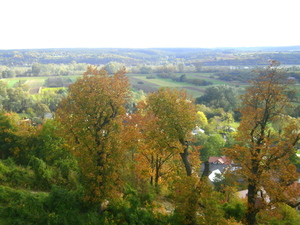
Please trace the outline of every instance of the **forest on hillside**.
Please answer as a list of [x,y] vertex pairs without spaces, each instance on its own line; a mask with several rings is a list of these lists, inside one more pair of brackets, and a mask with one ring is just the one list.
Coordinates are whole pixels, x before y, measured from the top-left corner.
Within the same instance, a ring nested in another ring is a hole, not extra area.
[[249,66],[268,65],[268,60],[272,59],[278,61],[286,65],[300,65],[300,46],[289,46],[291,47],[239,48],[217,48],[213,49],[195,48],[175,48],[131,49],[122,48],[76,49],[32,49],[0,50],[0,64],[7,66],[28,66],[34,63],[49,64],[69,64],[73,62],[90,64],[95,65],[106,64],[113,61],[124,64],[126,67],[135,66],[139,64],[152,65],[159,65],[181,63],[188,65],[200,62],[205,66]]
[[[104,66],[88,66],[79,62],[64,65],[79,67],[83,74],[65,88],[59,87],[52,90],[47,89],[38,94],[30,94],[28,84],[20,79],[11,87],[7,79],[0,80],[0,224],[175,224],[250,224],[299,224],[300,218],[296,210],[300,203],[300,188],[298,184],[300,161],[297,155],[300,137],[300,129],[297,78],[289,75],[291,71],[283,70],[277,61],[272,60],[267,67],[257,67],[251,74],[252,81],[241,92],[238,85],[209,84],[201,96],[195,99],[182,88],[162,86],[149,93],[132,88],[131,80],[123,67],[112,73]],[[165,76],[175,84],[186,82],[193,74],[180,74],[163,72],[155,75],[155,80]],[[56,65],[35,63],[25,69],[29,74],[51,65],[54,69]],[[57,83],[59,79],[50,79],[46,82]],[[211,171],[214,166],[218,167],[219,172]],[[151,74],[150,79],[144,78],[143,82],[154,79]],[[240,197],[247,190],[247,197]]]

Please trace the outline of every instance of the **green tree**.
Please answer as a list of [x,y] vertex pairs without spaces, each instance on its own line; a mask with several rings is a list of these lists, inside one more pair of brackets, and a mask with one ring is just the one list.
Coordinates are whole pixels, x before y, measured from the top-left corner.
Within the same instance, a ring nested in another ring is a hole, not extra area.
[[35,111],[36,115],[43,118],[45,114],[45,113],[49,113],[50,111],[49,107],[47,105],[40,102],[37,102],[35,105]]
[[178,72],[180,72],[181,73],[185,71],[185,64],[183,62],[179,62],[181,63],[178,63],[177,68],[178,66]]
[[[256,216],[265,206],[275,202],[286,201],[292,198],[287,192],[288,186],[298,179],[298,175],[295,166],[291,164],[290,158],[295,152],[294,146],[300,138],[299,130],[300,124],[298,120],[292,118],[285,125],[281,132],[276,131],[272,126],[272,122],[284,113],[284,109],[290,106],[288,97],[285,93],[290,89],[290,85],[277,67],[278,63],[272,60],[270,66],[266,69],[262,71],[257,71],[257,78],[251,81],[252,85],[246,89],[246,93],[242,97],[242,106],[239,110],[242,115],[241,122],[236,136],[236,140],[239,144],[225,150],[225,154],[241,167],[240,174],[247,183],[248,189],[247,212],[245,218],[246,224],[253,225],[257,224],[257,220]],[[256,205],[257,197],[261,199],[261,205]],[[270,202],[266,201],[268,195]]]
[[123,160],[124,152],[121,141],[123,118],[126,112],[124,105],[125,105],[129,92],[129,84],[128,79],[125,75],[125,69],[119,71],[110,77],[105,70],[97,70],[96,67],[90,66],[83,76],[70,86],[69,94],[63,101],[56,114],[58,120],[61,124],[61,128],[62,134],[75,158],[78,160],[81,171],[82,171],[83,185],[86,191],[86,200],[99,205],[99,212],[102,212],[101,205],[105,199],[109,199],[116,195],[116,191],[120,178],[118,171]]
[[7,88],[8,88],[6,83],[5,83],[1,81],[0,82],[0,110],[4,109],[3,108],[3,103],[6,99],[7,101],[8,96],[7,95]]
[[5,78],[12,78],[16,76],[15,71],[11,70],[6,70],[2,72],[2,77]]
[[33,99],[31,95],[30,95],[27,87],[23,86],[18,86],[20,87],[12,88],[8,88],[7,91],[7,97],[3,102],[3,107],[6,111],[10,111],[20,113],[27,110],[27,108],[31,107],[33,103]]
[[148,74],[152,73],[152,68],[149,66],[143,65],[140,69],[140,73],[143,74]]
[[34,63],[32,66],[31,71],[34,76],[38,76],[39,75],[41,71],[42,65],[38,63]]
[[108,74],[112,74],[116,73],[116,72],[121,70],[124,66],[124,64],[117,62],[116,62],[112,61],[114,62],[110,62],[105,65],[103,69],[107,71]]
[[195,69],[196,72],[201,72],[202,70],[202,62],[198,61],[197,61],[194,63]]
[[200,151],[201,161],[208,161],[209,157],[212,156],[221,156],[221,149],[225,146],[225,142],[223,138],[220,134],[215,134],[208,137],[203,147]]
[[43,92],[41,100],[41,104],[42,103],[48,106],[51,112],[55,112],[57,108],[61,102],[63,97],[66,97],[67,93],[66,89],[59,89],[59,90],[54,92],[52,91],[47,91]]
[[143,90],[133,90],[135,89],[131,90],[130,99],[128,99],[128,102],[127,100],[125,107],[126,105],[126,111],[129,113],[133,113],[136,109],[137,104],[142,100],[145,99],[145,94]]
[[211,107],[218,108],[222,108],[226,111],[233,110],[235,110],[238,104],[238,93],[236,88],[231,86],[225,85],[213,85],[215,86],[208,87],[205,91],[204,95],[196,99],[196,103],[199,104],[206,104]]

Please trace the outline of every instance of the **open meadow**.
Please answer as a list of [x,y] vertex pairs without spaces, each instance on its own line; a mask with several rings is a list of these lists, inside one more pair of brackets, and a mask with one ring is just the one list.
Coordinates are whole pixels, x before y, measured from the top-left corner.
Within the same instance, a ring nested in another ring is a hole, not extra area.
[[[128,74],[131,84],[134,88],[141,89],[146,92],[151,92],[156,90],[160,87],[170,87],[175,88],[184,89],[195,98],[200,97],[210,85],[204,86],[199,86],[186,82],[182,82],[174,81],[169,78],[162,78],[153,74]],[[216,77],[212,77],[213,73],[185,73],[187,79],[193,79],[195,78],[210,82],[214,85],[224,85],[222,84],[239,87],[239,91],[242,92],[247,84],[241,83],[224,81],[220,80]],[[178,73],[174,76],[181,76],[181,73]]]
[[[199,86],[186,82],[181,82],[175,81],[169,78],[162,78],[153,74],[126,74],[129,78],[132,87],[139,90],[142,90],[147,93],[152,92],[157,90],[161,87],[169,87],[181,89],[185,89],[191,96],[195,98],[200,97],[204,93],[206,88],[210,86]],[[49,90],[50,89],[56,90],[58,88],[67,87],[71,84],[75,82],[79,76],[77,75],[70,76],[61,76],[39,77],[20,77],[1,79],[3,81],[7,83],[8,87],[16,87],[19,83],[28,85],[31,94],[36,94],[40,92],[45,89]],[[218,77],[213,77],[211,73],[187,73],[186,76],[189,79],[199,79],[207,81],[212,83],[212,85],[220,85],[225,84],[239,87],[240,91],[243,91],[246,84],[244,84],[219,80]],[[175,76],[182,76],[178,72]]]

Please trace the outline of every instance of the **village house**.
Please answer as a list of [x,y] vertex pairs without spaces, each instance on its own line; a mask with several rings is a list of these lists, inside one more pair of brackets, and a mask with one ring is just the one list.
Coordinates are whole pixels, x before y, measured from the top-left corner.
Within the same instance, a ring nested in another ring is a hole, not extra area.
[[208,177],[211,182],[213,182],[217,175],[218,174],[222,174],[227,170],[230,168],[231,170],[233,167],[233,161],[225,156],[216,157],[214,156],[210,156],[208,161],[203,163],[202,163],[200,171],[200,173]]

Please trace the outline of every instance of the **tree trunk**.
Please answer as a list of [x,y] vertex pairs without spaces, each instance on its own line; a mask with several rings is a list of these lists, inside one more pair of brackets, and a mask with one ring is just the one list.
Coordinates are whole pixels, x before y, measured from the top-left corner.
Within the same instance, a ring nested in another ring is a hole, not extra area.
[[150,185],[153,186],[153,176],[150,176]]
[[210,169],[210,165],[208,161],[204,162],[204,170],[201,177],[201,181],[205,178],[203,177],[208,177],[209,175]]
[[155,187],[158,187],[159,177],[159,165],[156,164],[155,173]]
[[180,155],[184,164],[186,170],[187,176],[191,176],[192,172],[190,164],[188,158],[188,143],[187,145],[186,143],[185,148],[183,153],[180,153]]
[[256,203],[257,193],[257,185],[251,183],[251,181],[250,180],[248,187],[248,206],[246,216],[246,224],[251,225],[256,225],[258,224],[256,218],[257,212],[258,214],[258,209],[255,203]]

